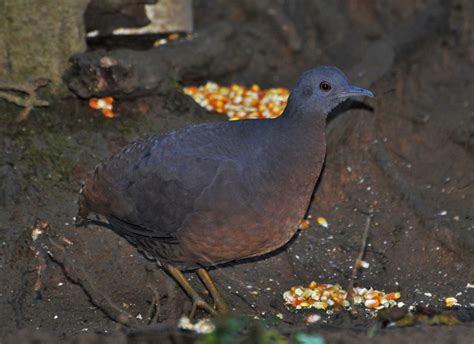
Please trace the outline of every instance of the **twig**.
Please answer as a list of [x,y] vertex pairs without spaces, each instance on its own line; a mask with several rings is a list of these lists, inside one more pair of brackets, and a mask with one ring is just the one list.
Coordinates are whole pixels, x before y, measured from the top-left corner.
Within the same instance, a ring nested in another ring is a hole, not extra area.
[[[367,217],[360,248],[359,253],[353,265],[352,271],[347,290],[348,290],[348,298],[352,303],[354,296],[353,288],[354,286],[354,282],[357,277],[358,272],[363,258],[365,253],[367,242],[368,234],[372,219],[372,215],[373,214],[369,213],[365,215]],[[355,310],[354,308],[354,312],[356,312]]]
[[26,119],[31,111],[35,106],[40,107],[49,106],[49,102],[38,98],[37,89],[38,89],[47,85],[51,81],[46,79],[38,79],[31,81],[30,80],[24,81],[10,81],[0,80],[0,97],[19,106],[24,108],[17,117],[18,122]]
[[79,284],[84,291],[89,297],[91,302],[100,309],[113,320],[125,326],[136,326],[138,325],[133,316],[113,303],[109,296],[105,294],[97,288],[92,280],[83,268],[79,266],[70,258],[68,256],[65,248],[50,237],[49,241],[52,245],[51,249],[46,247],[48,255],[51,259],[62,267],[66,276],[75,283]]
[[145,318],[149,325],[153,324],[158,322],[158,320],[160,313],[160,295],[158,289],[158,288],[150,283],[147,285],[153,293],[153,297],[152,301]]

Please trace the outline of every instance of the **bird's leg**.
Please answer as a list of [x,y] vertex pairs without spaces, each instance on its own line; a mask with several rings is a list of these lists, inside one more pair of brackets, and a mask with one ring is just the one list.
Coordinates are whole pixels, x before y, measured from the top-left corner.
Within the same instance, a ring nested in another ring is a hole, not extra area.
[[212,297],[214,301],[216,309],[220,315],[229,314],[230,310],[227,304],[224,299],[219,292],[214,282],[208,273],[204,268],[199,268],[196,272],[206,286]]
[[192,305],[192,309],[190,314],[190,318],[193,318],[197,309],[200,308],[206,311],[212,315],[216,315],[217,313],[212,306],[211,306],[206,302],[203,299],[194,289],[186,278],[180,270],[173,266],[168,264],[164,264],[164,267],[169,274],[173,277],[184,290],[192,300],[193,304]]

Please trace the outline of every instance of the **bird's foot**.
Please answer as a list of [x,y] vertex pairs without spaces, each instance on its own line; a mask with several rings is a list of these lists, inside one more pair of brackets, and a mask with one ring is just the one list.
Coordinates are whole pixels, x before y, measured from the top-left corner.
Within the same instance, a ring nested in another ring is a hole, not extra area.
[[230,313],[230,309],[227,303],[222,299],[218,300],[215,300],[215,308],[218,314],[221,315],[226,315]]
[[208,312],[210,315],[215,316],[219,313],[210,305],[206,302],[204,300],[195,290],[190,284],[183,274],[179,269],[174,266],[170,264],[163,264],[163,266],[166,270],[179,284],[192,300],[193,304],[192,305],[192,309],[189,318],[192,319],[196,313],[197,309],[201,309]]
[[206,286],[212,297],[214,301],[214,305],[218,315],[225,315],[230,313],[230,309],[224,299],[219,292],[214,282],[211,277],[208,273],[204,268],[200,268],[196,270],[196,271],[199,276],[203,282]]
[[192,309],[189,318],[193,319],[197,309],[201,309],[207,311],[210,315],[215,316],[219,313],[210,305],[201,298],[199,297],[193,300],[193,302]]

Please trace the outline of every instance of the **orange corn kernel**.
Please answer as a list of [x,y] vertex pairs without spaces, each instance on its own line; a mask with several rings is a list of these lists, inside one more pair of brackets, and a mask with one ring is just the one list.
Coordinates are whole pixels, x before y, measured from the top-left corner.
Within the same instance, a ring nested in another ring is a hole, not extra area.
[[400,298],[401,296],[400,292],[392,292],[390,293],[389,293],[385,295],[385,299],[390,300],[396,300]]
[[99,109],[98,99],[96,98],[91,98],[89,101],[89,107],[93,108],[94,109]]
[[114,98],[110,96],[106,97],[102,98],[102,99],[106,104],[111,105],[113,104]]
[[364,302],[365,307],[373,309],[378,308],[376,307],[380,306],[380,301],[377,299],[369,299]]
[[298,228],[301,230],[305,231],[306,230],[309,228],[309,221],[307,220],[302,220],[299,224]]
[[110,118],[114,118],[116,116],[114,112],[110,109],[108,108],[104,108],[102,111],[102,113],[105,117]]
[[369,291],[365,294],[365,298],[367,299],[371,299],[378,298],[380,294],[380,292],[375,290],[371,290]]
[[259,92],[260,90],[260,86],[256,84],[253,84],[250,89],[255,92]]
[[168,35],[167,39],[170,41],[174,41],[178,39],[179,38],[179,34],[177,33],[172,33]]

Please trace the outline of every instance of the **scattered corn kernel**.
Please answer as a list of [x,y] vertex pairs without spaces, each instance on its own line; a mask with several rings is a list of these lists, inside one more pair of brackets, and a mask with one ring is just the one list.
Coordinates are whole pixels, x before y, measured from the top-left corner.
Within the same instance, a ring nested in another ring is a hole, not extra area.
[[365,298],[368,299],[374,299],[378,297],[380,293],[379,291],[374,290],[370,290],[365,294]]
[[108,105],[112,105],[114,101],[113,97],[109,96],[107,97],[102,98],[103,101]]
[[364,306],[371,311],[375,311],[384,308],[390,308],[398,305],[396,301],[401,296],[399,292],[394,292],[386,294],[384,292],[372,289],[360,288],[359,287],[353,288],[352,297],[338,284],[324,284],[313,281],[306,287],[301,286],[293,287],[284,293],[283,297],[286,303],[296,309],[311,308],[327,310],[327,312],[343,308],[349,308],[353,305],[360,305]]
[[308,316],[307,316],[305,320],[306,323],[310,324],[315,323],[321,320],[321,316],[318,314],[312,314]]
[[45,221],[39,221],[37,222],[36,222],[32,229],[32,231],[31,236],[33,241],[36,241],[40,235],[44,233],[45,230],[49,227],[49,223]]
[[97,110],[101,110],[102,114],[106,117],[108,118],[112,118],[116,116],[116,115],[113,111],[113,104],[114,100],[113,97],[108,96],[110,97],[96,98],[91,98],[89,101],[89,107],[90,107]]
[[306,230],[309,228],[309,220],[302,220],[299,224],[298,228],[301,230],[305,231]]
[[445,299],[445,303],[448,308],[450,308],[456,305],[458,305],[458,300],[454,297],[446,297]]
[[286,106],[289,94],[288,89],[282,88],[275,88],[262,90],[259,85],[254,84],[248,87],[233,84],[229,86],[221,86],[212,82],[208,82],[204,85],[199,87],[193,86],[184,87],[184,93],[190,96],[199,104],[208,110],[227,115],[230,120],[253,119],[275,118],[281,114]]
[[178,39],[179,38],[179,34],[177,33],[173,33],[169,34],[167,38],[169,42],[170,41],[174,41]]
[[328,228],[329,225],[326,219],[326,218],[319,216],[321,217],[317,217],[316,222],[321,226],[325,228]]
[[198,320],[197,322],[193,324],[189,318],[185,316],[184,316],[179,320],[178,324],[178,328],[193,331],[200,334],[206,334],[211,333],[215,330],[215,326],[209,318],[206,318]]
[[167,43],[175,41],[181,38],[179,33],[170,33],[166,38],[162,38],[155,41],[154,43],[154,47],[156,47],[167,44]]
[[357,263],[357,267],[367,269],[370,265],[367,261],[361,260],[357,260],[356,265]]
[[375,309],[380,306],[380,301],[377,299],[369,299],[364,302],[364,306],[371,309]]
[[89,107],[93,108],[94,109],[99,109],[98,99],[96,98],[91,98],[89,101]]
[[318,309],[322,309],[324,310],[328,308],[328,304],[329,303],[321,301],[323,302],[314,302],[313,304],[314,308]]
[[399,299],[401,295],[400,292],[391,292],[393,293],[389,293],[385,295],[385,298],[388,300],[395,300]]
[[159,47],[157,46],[163,45],[168,43],[168,40],[164,38],[160,39],[154,42],[154,47]]
[[103,110],[102,108],[102,113],[105,117],[110,118],[111,118],[115,117],[115,114],[111,109],[105,108]]

